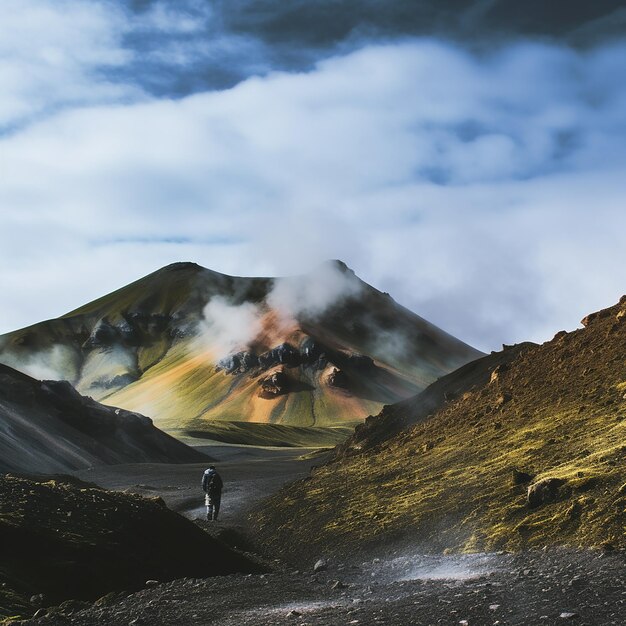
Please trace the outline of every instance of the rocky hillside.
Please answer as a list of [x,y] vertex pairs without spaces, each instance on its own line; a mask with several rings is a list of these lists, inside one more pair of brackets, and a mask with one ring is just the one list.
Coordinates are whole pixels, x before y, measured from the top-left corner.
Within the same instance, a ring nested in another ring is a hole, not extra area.
[[157,425],[170,431],[201,431],[210,421],[257,422],[303,427],[351,427],[385,405],[414,395],[440,376],[477,357],[481,354],[396,303],[392,298],[361,281],[341,262],[328,262],[307,275],[279,279],[230,277],[187,263],[176,263],[64,316],[0,337],[0,360],[37,377],[67,379],[82,392],[106,403],[151,416]]
[[626,535],[626,296],[615,306],[584,318],[582,330],[558,333],[553,340],[539,346],[528,344],[486,358],[451,375],[458,392],[433,404],[433,412],[423,406],[424,398],[437,399],[437,389],[385,410],[379,420],[410,424],[418,417],[417,423],[389,438],[376,435],[376,418],[363,431],[363,451],[356,436],[335,462],[317,469],[311,478],[294,484],[272,499],[254,521],[261,539],[273,550],[293,555],[305,552],[311,556],[366,548],[377,550],[394,543],[424,550],[499,550],[558,544],[625,547]]
[[57,473],[98,465],[137,462],[198,462],[207,458],[203,455],[154,427],[150,419],[140,414],[104,406],[89,398],[83,397],[67,382],[37,381],[4,365],[0,365],[0,472]]
[[218,542],[195,525],[166,508],[160,499],[149,500],[139,496],[104,491],[93,485],[65,477],[42,481],[6,475],[0,477],[0,537],[2,544],[0,559],[0,617],[31,614],[41,607],[57,604],[67,599],[92,600],[115,591],[131,591],[143,587],[147,580],[165,581],[183,577],[201,577],[230,574],[259,572],[262,568]]

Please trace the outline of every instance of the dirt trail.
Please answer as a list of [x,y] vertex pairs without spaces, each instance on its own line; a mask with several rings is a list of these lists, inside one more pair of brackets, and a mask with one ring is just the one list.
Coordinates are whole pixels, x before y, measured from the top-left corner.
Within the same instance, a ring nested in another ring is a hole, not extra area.
[[[214,459],[210,462],[216,466],[224,482],[220,526],[243,526],[248,513],[263,499],[277,491],[285,483],[308,475],[312,466],[321,464],[322,455],[302,459],[312,453],[313,449],[291,448],[267,448],[222,444],[213,444],[196,448]],[[209,463],[179,464],[158,464],[144,463],[101,467],[78,471],[73,474],[84,480],[94,482],[105,488],[116,490],[125,490],[145,496],[161,496],[170,508],[192,519],[204,519],[204,493],[201,488],[202,475]]]

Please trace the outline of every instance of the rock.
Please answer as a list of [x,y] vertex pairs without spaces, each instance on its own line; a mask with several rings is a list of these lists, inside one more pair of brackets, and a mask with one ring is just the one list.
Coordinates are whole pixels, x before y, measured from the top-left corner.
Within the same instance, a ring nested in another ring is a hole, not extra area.
[[554,478],[546,478],[533,483],[528,487],[527,498],[528,505],[532,508],[557,501],[559,498],[561,489],[566,481],[562,479]]
[[327,561],[323,559],[320,559],[315,563],[313,568],[314,572],[325,571],[328,569],[328,565]]
[[145,582],[145,586],[148,587],[157,586],[159,583],[159,581],[151,579],[150,579]]
[[264,368],[268,369],[276,365],[283,364],[290,366],[300,365],[301,361],[301,356],[299,350],[287,343],[283,343],[266,352],[258,357],[259,364]]
[[574,619],[579,617],[579,614],[574,612],[563,612],[558,616],[562,619]]
[[289,379],[283,371],[277,371],[268,376],[260,381],[260,389],[258,393],[259,398],[271,399],[289,392]]
[[216,371],[223,370],[230,374],[234,374],[245,373],[259,365],[259,358],[253,353],[249,351],[241,351],[234,354],[232,354],[218,361],[216,367]]
[[292,610],[287,613],[287,617],[298,617],[302,615],[302,613],[296,610]]
[[372,358],[366,355],[361,354],[357,353],[349,354],[348,363],[352,366],[359,370],[366,371],[374,368],[374,362]]
[[514,485],[518,485],[525,484],[529,483],[534,477],[534,476],[526,472],[521,471],[514,468],[512,470],[512,481]]
[[500,607],[500,605],[498,604],[492,604],[488,606],[489,610],[494,611],[498,610]]
[[34,613],[33,618],[36,619],[43,617],[48,613],[47,609],[43,608],[40,608]]
[[504,393],[502,394],[496,398],[495,405],[496,409],[501,407],[512,399],[512,395],[509,393]]
[[118,330],[109,322],[108,318],[104,317],[95,324],[88,339],[84,342],[83,347],[89,349],[97,347],[106,347],[115,343],[118,338]]
[[331,589],[335,590],[336,589],[344,589],[348,587],[349,586],[339,580],[335,580],[331,585]]
[[44,604],[45,598],[43,594],[35,594],[30,597],[30,603],[37,606],[41,606]]
[[507,364],[501,364],[492,371],[489,384],[493,384],[499,380],[504,372],[505,372],[509,369]]
[[331,371],[327,378],[327,384],[333,387],[342,388],[348,388],[349,382],[347,375],[343,371],[336,367],[334,367]]
[[605,318],[612,314],[612,308],[607,308],[590,314],[583,318],[580,323],[585,327],[589,326],[589,324],[597,320]]

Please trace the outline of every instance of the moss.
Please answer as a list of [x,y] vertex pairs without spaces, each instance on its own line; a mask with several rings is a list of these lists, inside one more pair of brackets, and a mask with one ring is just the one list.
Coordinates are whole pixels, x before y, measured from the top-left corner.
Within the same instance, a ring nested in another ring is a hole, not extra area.
[[[626,326],[615,329],[611,342],[606,342],[603,317],[589,327],[520,354],[497,378],[470,393],[446,404],[430,418],[364,454],[344,459],[318,469],[310,480],[297,483],[272,499],[264,514],[254,518],[260,537],[276,550],[286,552],[306,549],[335,551],[376,544],[408,532],[412,543],[425,549],[463,551],[513,549],[550,544],[590,546],[609,542],[616,546],[626,546],[625,478],[626,470],[623,375],[614,364],[626,360]],[[550,477],[565,481],[557,499],[532,510],[526,503],[527,485],[513,485],[510,476],[514,467],[534,475],[533,482]]]

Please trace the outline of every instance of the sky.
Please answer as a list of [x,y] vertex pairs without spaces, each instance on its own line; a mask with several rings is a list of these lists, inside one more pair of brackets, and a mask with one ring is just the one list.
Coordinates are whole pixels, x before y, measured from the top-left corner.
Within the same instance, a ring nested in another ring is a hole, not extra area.
[[332,257],[345,261],[360,277],[450,333],[485,351],[524,340],[545,341],[561,329],[573,330],[586,313],[615,303],[626,290],[626,10],[621,0],[529,0],[523,3],[499,0],[0,0],[0,333],[62,314],[172,262],[187,260],[230,275],[297,275]]

